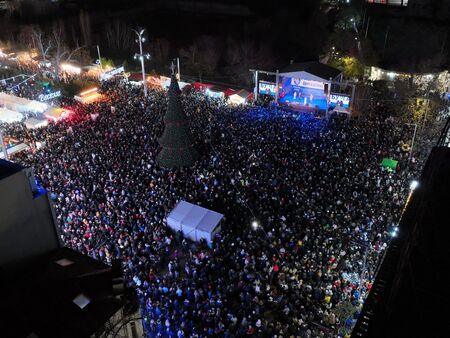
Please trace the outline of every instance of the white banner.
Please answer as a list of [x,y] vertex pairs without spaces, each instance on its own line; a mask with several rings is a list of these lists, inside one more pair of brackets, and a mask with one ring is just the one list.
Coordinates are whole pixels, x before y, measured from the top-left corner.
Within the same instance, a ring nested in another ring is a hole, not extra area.
[[120,73],[124,72],[124,68],[125,67],[121,66],[120,67],[113,69],[102,74],[100,78],[101,78],[102,81],[105,81],[116,75],[120,74]]
[[324,90],[324,83],[322,82],[310,80],[301,79],[300,82],[300,86],[303,87],[309,88],[316,89]]

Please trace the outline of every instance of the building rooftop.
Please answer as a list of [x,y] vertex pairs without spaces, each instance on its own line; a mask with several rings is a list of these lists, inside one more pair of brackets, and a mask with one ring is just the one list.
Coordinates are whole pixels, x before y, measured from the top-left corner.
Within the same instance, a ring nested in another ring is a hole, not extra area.
[[68,248],[60,248],[35,259],[34,262],[12,276],[2,276],[0,270],[0,277],[4,294],[0,303],[0,314],[3,318],[0,330],[5,337],[27,337],[33,334],[38,337],[72,337],[76,338],[89,337],[98,331],[122,306],[122,302],[114,296],[112,284],[113,274],[111,267]]
[[0,180],[10,176],[25,169],[25,167],[18,164],[14,163],[1,159],[0,160]]

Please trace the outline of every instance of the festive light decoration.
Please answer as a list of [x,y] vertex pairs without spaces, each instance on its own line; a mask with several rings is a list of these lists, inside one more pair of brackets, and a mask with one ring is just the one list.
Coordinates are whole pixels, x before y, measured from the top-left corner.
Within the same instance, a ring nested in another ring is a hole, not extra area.
[[172,74],[171,83],[168,92],[169,100],[167,112],[164,118],[165,126],[164,132],[159,141],[162,147],[162,148],[156,159],[159,164],[163,167],[169,168],[190,166],[198,159],[198,153],[194,148],[192,138],[188,126],[188,121],[186,116],[182,110],[180,96],[180,89],[174,73],[173,71]]

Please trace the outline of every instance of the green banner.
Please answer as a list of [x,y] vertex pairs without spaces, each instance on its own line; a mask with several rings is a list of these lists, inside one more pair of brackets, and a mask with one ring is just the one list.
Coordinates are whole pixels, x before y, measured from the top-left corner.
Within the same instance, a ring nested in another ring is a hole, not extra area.
[[381,165],[384,167],[394,170],[396,170],[398,162],[399,161],[397,161],[393,159],[388,158],[384,158],[382,161]]

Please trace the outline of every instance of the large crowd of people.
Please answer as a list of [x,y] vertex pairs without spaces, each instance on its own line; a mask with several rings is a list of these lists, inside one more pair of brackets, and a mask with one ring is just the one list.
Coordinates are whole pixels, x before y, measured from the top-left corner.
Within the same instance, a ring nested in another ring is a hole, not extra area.
[[[33,167],[39,183],[51,193],[64,243],[68,246],[107,263],[120,258],[128,285],[135,288],[139,297],[144,325],[148,337],[329,337],[338,335],[341,327],[351,327],[353,318],[343,321],[336,312],[342,304],[352,304],[355,319],[366,294],[370,290],[376,268],[390,240],[390,229],[396,226],[412,178],[420,169],[421,161],[412,160],[406,169],[408,153],[402,151],[400,144],[411,139],[411,128],[375,117],[350,119],[338,116],[322,119],[273,107],[229,106],[198,93],[182,94],[183,109],[188,116],[201,158],[192,168],[174,169],[160,168],[154,159],[159,149],[158,139],[164,128],[162,118],[167,108],[167,93],[153,89],[145,100],[140,89],[118,81],[104,84],[105,101],[86,105],[64,102],[74,112],[68,120],[38,130],[26,131],[21,124],[9,126],[9,132],[33,145],[38,141],[46,144],[43,148],[19,154],[14,160]],[[165,218],[181,199],[224,213],[222,229],[210,248],[204,243],[193,243],[167,228]],[[384,157],[399,159],[399,169],[390,171],[379,164]],[[415,159],[422,155],[418,149]]]

